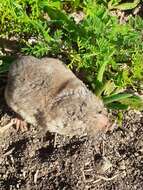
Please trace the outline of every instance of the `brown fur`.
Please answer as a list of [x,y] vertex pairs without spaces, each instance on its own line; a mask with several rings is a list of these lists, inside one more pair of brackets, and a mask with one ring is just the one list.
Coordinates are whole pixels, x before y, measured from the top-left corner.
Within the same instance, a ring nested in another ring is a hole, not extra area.
[[56,132],[60,134],[71,136],[76,135],[82,135],[88,133],[95,137],[98,132],[106,129],[107,122],[108,122],[106,110],[105,110],[101,100],[91,93],[81,81],[67,68],[65,66],[60,60],[52,58],[48,58],[38,59],[31,56],[23,56],[14,62],[11,67],[9,73],[9,77],[7,85],[5,92],[5,98],[9,106],[16,112],[20,115],[28,122],[34,125],[39,125],[46,129],[52,132]]

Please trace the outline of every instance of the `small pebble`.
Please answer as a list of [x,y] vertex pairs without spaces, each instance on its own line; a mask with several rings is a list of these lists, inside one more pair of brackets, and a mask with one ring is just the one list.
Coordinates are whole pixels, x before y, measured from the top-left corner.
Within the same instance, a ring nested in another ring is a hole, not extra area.
[[121,170],[125,170],[126,168],[124,160],[123,160],[118,163],[120,171]]
[[112,167],[112,163],[105,157],[101,157],[100,160],[99,158],[95,164],[96,170],[97,168],[97,173],[104,174],[108,169]]

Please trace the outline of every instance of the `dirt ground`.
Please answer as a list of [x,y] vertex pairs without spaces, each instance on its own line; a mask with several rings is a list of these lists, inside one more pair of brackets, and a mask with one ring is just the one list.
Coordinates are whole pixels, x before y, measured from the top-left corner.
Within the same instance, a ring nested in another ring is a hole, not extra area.
[[142,190],[143,182],[143,122],[143,113],[130,111],[124,115],[124,120],[122,128],[115,126],[112,131],[108,132],[100,138],[99,136],[96,140],[88,137],[73,138],[71,139],[59,135],[43,132],[37,127],[29,126],[29,130],[24,132],[18,131],[13,127],[4,127],[9,123],[11,118],[15,117],[14,113],[6,106],[3,96],[5,82],[1,80],[0,97],[0,190],[18,190],[16,189],[25,190],[91,190],[89,189],[98,190]]

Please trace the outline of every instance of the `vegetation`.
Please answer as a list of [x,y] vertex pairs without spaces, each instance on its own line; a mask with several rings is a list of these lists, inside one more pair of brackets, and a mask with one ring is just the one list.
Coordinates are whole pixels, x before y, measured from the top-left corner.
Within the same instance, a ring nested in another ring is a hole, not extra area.
[[[137,109],[142,109],[143,107],[142,99],[135,94],[139,93],[142,89],[143,83],[143,48],[142,35],[143,22],[142,18],[138,16],[132,17],[125,23],[120,23],[117,17],[112,15],[112,9],[118,9],[122,10],[135,8],[141,1],[136,0],[132,3],[122,3],[121,0],[104,1],[96,0],[82,0],[84,1],[76,0],[65,1],[55,0],[0,0],[0,39],[17,40],[19,47],[19,51],[24,54],[31,55],[38,57],[49,56],[61,58],[70,68],[79,73],[84,72],[84,80],[89,87],[96,95],[101,96],[108,107],[112,109],[126,109],[129,107]],[[0,73],[6,72],[11,61],[2,43],[0,46],[0,59],[1,57]],[[81,20],[77,21],[73,13],[81,14]]]

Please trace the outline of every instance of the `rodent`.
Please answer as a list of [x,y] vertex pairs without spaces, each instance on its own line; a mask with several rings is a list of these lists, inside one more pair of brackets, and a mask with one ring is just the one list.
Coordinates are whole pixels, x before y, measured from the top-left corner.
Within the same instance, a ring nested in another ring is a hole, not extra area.
[[63,62],[58,59],[54,58],[45,58],[39,59],[32,56],[22,56],[12,63],[9,70],[8,79],[7,85],[5,91],[5,98],[8,105],[25,120],[29,123],[33,125],[42,126],[40,127],[51,132],[55,132],[64,135],[69,136],[89,134],[90,135],[95,136],[101,131],[105,131],[107,126],[108,122],[107,112],[101,100],[97,97],[89,90],[87,88],[84,83],[80,80],[73,74],[71,70],[66,67]]

